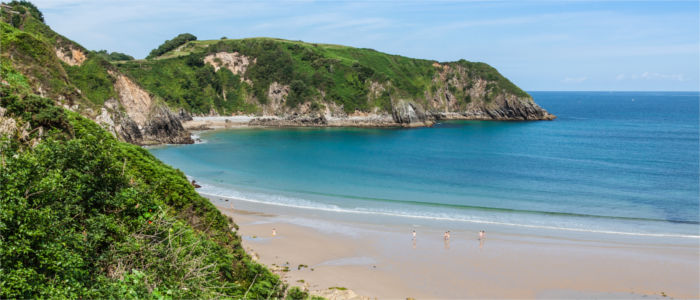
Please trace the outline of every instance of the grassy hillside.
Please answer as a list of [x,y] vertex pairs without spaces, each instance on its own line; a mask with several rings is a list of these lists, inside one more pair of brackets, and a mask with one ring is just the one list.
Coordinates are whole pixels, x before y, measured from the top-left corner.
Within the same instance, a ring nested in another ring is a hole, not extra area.
[[[259,104],[266,104],[268,88],[273,81],[290,86],[290,92],[285,102],[288,107],[294,107],[312,98],[314,108],[322,108],[325,103],[333,102],[344,107],[345,112],[369,111],[376,107],[386,111],[391,110],[391,100],[400,98],[423,102],[426,92],[437,89],[433,79],[436,72],[435,61],[416,59],[382,53],[374,50],[326,44],[314,44],[270,38],[250,38],[237,40],[190,41],[154,59],[126,62],[118,65],[120,70],[128,74],[141,84],[173,105],[184,107],[196,113],[207,113],[212,110],[225,114],[237,111],[255,112]],[[493,68],[483,63],[474,63],[461,60],[446,65],[461,66],[468,70],[468,78],[461,80],[486,79],[493,82],[494,92],[505,92],[524,97],[530,96],[510,82]],[[240,77],[224,69],[215,72],[213,66],[202,63],[205,56],[218,52],[236,52],[256,60],[242,76],[251,82],[241,82]],[[368,97],[371,83],[383,84],[386,88],[379,97]]]
[[[78,44],[54,32],[42,22],[29,14],[19,17],[8,9],[1,9],[0,14],[2,21],[0,25],[0,41],[2,48],[0,54],[3,64],[12,64],[19,73],[25,74],[30,85],[36,90],[41,86],[41,91],[44,95],[53,99],[61,99],[70,105],[82,105],[88,108],[95,108],[101,106],[106,99],[116,96],[112,80],[106,72],[114,67],[98,53],[88,51]],[[87,54],[84,62],[79,66],[71,66],[56,58],[55,49],[71,49],[76,49]],[[17,7],[17,11],[21,11],[25,6],[12,1],[13,7]],[[7,20],[16,20],[21,19],[13,24]]]
[[[266,268],[252,261],[242,248],[240,238],[232,230],[237,228],[230,218],[225,217],[206,199],[197,194],[182,172],[165,165],[141,147],[120,142],[94,122],[55,104],[63,101],[52,97],[70,97],[97,105],[114,94],[107,71],[114,67],[98,55],[89,55],[81,66],[70,66],[56,59],[52,49],[66,40],[48,30],[41,21],[40,14],[33,6],[23,2],[11,2],[13,14],[4,6],[0,26],[3,49],[0,58],[0,201],[0,298],[243,298],[303,298],[307,295],[295,288],[285,293],[286,286]],[[37,86],[49,87],[44,97],[37,94]]]
[[5,64],[0,75],[7,81],[0,88],[1,120],[15,120],[14,129],[0,135],[0,298],[64,297],[77,298],[172,297],[181,298],[242,297],[247,291],[250,298],[277,297],[283,295],[284,285],[264,267],[250,261],[240,245],[240,238],[230,231],[236,225],[225,217],[207,200],[196,193],[182,172],[165,165],[140,147],[120,142],[93,122],[54,105],[53,101],[33,94],[26,79]]

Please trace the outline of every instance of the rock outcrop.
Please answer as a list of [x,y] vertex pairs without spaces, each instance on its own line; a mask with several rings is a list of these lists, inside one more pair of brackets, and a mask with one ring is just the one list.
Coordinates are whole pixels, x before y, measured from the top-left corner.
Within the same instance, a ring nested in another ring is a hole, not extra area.
[[148,142],[174,144],[189,144],[194,143],[189,132],[184,129],[179,116],[175,114],[168,108],[163,105],[159,105],[154,107],[145,126],[142,127],[143,137],[143,141]]
[[118,95],[119,100],[111,99],[106,101],[99,114],[95,119],[98,123],[125,141],[135,144],[143,145],[167,143],[172,144],[190,144],[194,142],[189,132],[183,128],[181,121],[191,119],[190,115],[182,109],[177,113],[172,112],[167,106],[154,100],[151,95],[124,75],[110,70],[109,74],[115,78],[114,88]]
[[0,107],[0,135],[13,135],[15,134],[17,130],[17,126],[16,122],[13,118],[7,117],[5,117],[6,108]]
[[400,100],[392,106],[392,115],[395,122],[404,126],[427,126],[432,125],[433,121],[429,120],[423,108],[419,105],[415,103],[404,100]]
[[62,61],[71,66],[81,65],[87,58],[86,54],[83,51],[72,45],[61,47],[56,47],[55,52],[56,56]]
[[211,54],[204,57],[204,63],[212,65],[217,72],[222,67],[230,70],[234,74],[241,76],[241,81],[245,80],[243,77],[249,65],[255,63],[255,59],[251,59],[237,52],[230,53],[226,52],[219,52],[217,53]]
[[[290,86],[273,81],[267,88],[267,102],[260,104],[251,94],[245,102],[260,105],[260,114],[243,123],[238,119],[222,123],[214,119],[210,121],[199,120],[186,127],[191,128],[205,128],[209,127],[224,128],[235,126],[266,126],[271,127],[288,126],[341,126],[386,127],[392,126],[411,127],[431,126],[438,120],[462,119],[469,120],[551,120],[556,117],[538,106],[527,93],[523,92],[499,75],[486,76],[477,72],[490,72],[482,66],[475,66],[458,62],[441,64],[436,62],[432,65],[435,69],[430,88],[426,88],[423,97],[409,99],[399,96],[391,97],[395,88],[390,81],[381,82],[371,81],[368,84],[367,102],[377,102],[388,95],[390,106],[377,106],[366,112],[359,111],[349,114],[339,105],[327,98],[323,90],[306,101],[291,107],[286,102],[290,92]],[[213,65],[217,71],[220,67],[226,67],[236,74],[243,74],[248,66],[255,62],[254,58],[244,56],[236,52],[232,53],[219,52],[205,57],[205,62]]]
[[475,78],[471,76],[466,68],[458,64],[445,64],[433,63],[437,71],[433,78],[433,84],[438,87],[432,92],[426,91],[425,95],[429,117],[440,120],[449,119],[482,120],[552,120],[557,118],[540,107],[527,94],[519,96],[507,90],[499,90],[494,82],[481,78]]

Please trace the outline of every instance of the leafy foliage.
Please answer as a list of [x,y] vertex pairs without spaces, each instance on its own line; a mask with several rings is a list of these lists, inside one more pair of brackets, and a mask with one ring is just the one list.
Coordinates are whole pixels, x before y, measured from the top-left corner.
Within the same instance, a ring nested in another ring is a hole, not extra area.
[[[10,25],[3,9],[0,36],[3,50],[0,54],[0,103],[3,118],[15,119],[10,132],[0,136],[0,298],[240,298],[247,293],[248,298],[282,298],[286,286],[264,266],[252,262],[240,245],[240,238],[230,230],[237,227],[207,200],[196,193],[183,173],[162,163],[143,148],[120,142],[94,122],[55,105],[56,100],[33,94],[37,86],[49,89],[48,96],[86,97],[98,104],[115,94],[108,71],[114,68],[100,53],[90,53],[81,66],[69,66],[60,62],[54,54],[55,49],[66,47],[87,52],[80,46],[56,34],[30,14],[25,14],[19,24],[22,30]],[[198,69],[197,77],[208,80],[213,76],[225,77],[222,82],[240,84],[240,79],[230,74]],[[81,88],[83,96],[71,94],[77,87]],[[212,67],[194,64],[199,68]]]
[[497,93],[503,91],[513,94],[520,97],[529,97],[531,96],[518,87],[502,75],[494,68],[485,63],[479,62],[470,62],[462,59],[455,63],[462,66],[468,70],[470,78],[476,79],[479,78],[493,82],[493,86],[487,90]]
[[171,40],[167,40],[157,48],[152,50],[146,58],[148,59],[157,57],[182,45],[189,41],[193,41],[197,39],[194,35],[188,33],[180,34]]
[[[0,143],[0,242],[0,298],[24,298],[47,297],[76,298],[169,297],[184,298],[241,297],[250,286],[250,298],[281,297],[284,286],[274,289],[279,279],[263,267],[251,262],[240,246],[240,239],[230,231],[231,223],[211,204],[195,192],[182,173],[163,164],[141,147],[119,142],[93,122],[60,108],[47,106],[49,100],[41,98],[39,109],[26,108],[33,111],[59,110],[62,117],[67,117],[70,129],[76,136],[66,139],[50,133],[36,148],[24,148],[19,141],[5,138]],[[23,102],[12,103],[4,98],[18,99],[17,95],[3,95],[3,105],[20,121],[31,115],[17,110],[22,105],[36,100],[37,95]]]
[[12,117],[20,127],[30,131],[29,138],[43,140],[37,145],[26,144],[29,139],[12,135],[0,136],[0,263],[0,298],[207,298],[222,297],[241,298],[247,291],[250,298],[282,297],[286,286],[279,283],[279,278],[262,266],[251,261],[240,245],[240,238],[230,231],[236,226],[206,199],[196,193],[183,173],[162,163],[143,148],[120,142],[94,122],[54,105],[51,100],[33,94],[25,78],[3,62],[1,77],[11,79],[11,85],[0,86],[0,105],[4,110],[4,117]]
[[101,50],[94,52],[98,55],[104,59],[108,61],[117,61],[134,60],[134,57],[124,53],[116,52],[112,52],[110,53],[106,50]]
[[10,89],[3,86],[0,90],[0,105],[6,109],[7,113],[30,123],[31,127],[35,128],[39,127],[56,128],[67,132],[70,128],[64,109],[54,106],[51,100],[32,94],[23,97],[16,94],[12,93]]
[[241,81],[239,76],[232,73],[227,69],[223,68],[216,72],[212,66],[203,64],[201,55],[193,54],[193,55],[161,60],[153,60],[145,62],[131,62],[121,65],[120,70],[134,78],[149,91],[159,96],[169,103],[195,113],[209,113],[212,109],[224,114],[238,111],[247,112],[255,112],[255,106],[244,101],[247,96],[253,89],[246,83]]
[[28,1],[20,0],[22,1],[12,1],[6,4],[11,7],[16,11],[22,14],[26,13],[27,11],[36,19],[43,23],[44,21],[43,14],[35,5]]
[[78,66],[71,66],[65,65],[64,68],[68,75],[69,79],[83,94],[88,100],[97,105],[102,105],[107,99],[118,97],[114,88],[114,80],[106,71],[113,67],[101,56],[96,54],[90,53],[87,60]]

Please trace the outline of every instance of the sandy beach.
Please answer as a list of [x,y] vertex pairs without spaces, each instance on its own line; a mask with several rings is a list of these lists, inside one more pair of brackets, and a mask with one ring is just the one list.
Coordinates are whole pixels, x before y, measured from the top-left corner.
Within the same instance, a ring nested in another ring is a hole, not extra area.
[[[417,298],[584,298],[700,298],[698,240],[666,244],[660,239],[645,238],[641,241],[626,239],[616,243],[614,237],[599,241],[583,238],[512,233],[488,227],[486,240],[478,241],[478,228],[452,231],[449,243],[443,240],[444,229],[424,225],[413,227],[372,222],[353,222],[327,215],[322,216],[311,210],[282,210],[272,205],[253,204],[246,201],[209,196],[210,200],[224,213],[234,218],[247,251],[262,263],[276,270],[288,284],[303,287],[327,297],[396,299]],[[417,237],[413,241],[411,230],[416,229]]]

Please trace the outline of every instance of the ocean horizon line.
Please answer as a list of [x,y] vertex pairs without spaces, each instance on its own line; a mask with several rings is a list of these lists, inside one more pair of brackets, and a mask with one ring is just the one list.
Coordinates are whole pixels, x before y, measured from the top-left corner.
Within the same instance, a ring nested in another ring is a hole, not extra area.
[[524,90],[529,93],[532,92],[564,92],[585,93],[700,93],[700,90],[693,91],[685,90],[528,90]]

